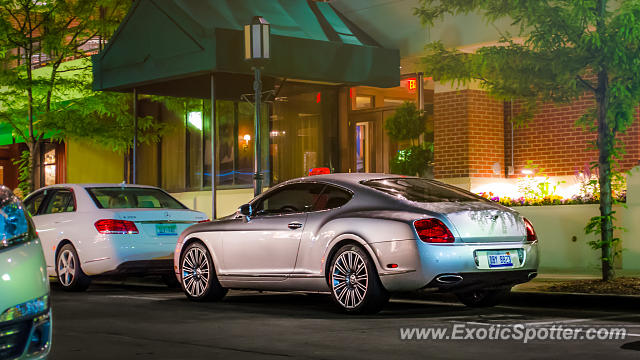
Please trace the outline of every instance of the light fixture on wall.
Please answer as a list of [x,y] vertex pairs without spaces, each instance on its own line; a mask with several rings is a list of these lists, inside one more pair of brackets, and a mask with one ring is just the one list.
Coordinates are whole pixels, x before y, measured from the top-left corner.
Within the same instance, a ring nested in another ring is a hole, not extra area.
[[243,137],[244,142],[243,149],[243,150],[247,150],[249,146],[249,142],[251,141],[251,135],[247,134],[246,133]]
[[532,175],[534,174],[532,170],[527,169],[523,169],[521,172],[522,174],[527,175]]

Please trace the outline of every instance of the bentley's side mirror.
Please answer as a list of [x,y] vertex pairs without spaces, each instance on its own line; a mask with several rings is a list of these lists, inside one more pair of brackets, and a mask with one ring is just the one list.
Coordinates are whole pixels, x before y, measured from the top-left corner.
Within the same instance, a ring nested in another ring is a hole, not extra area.
[[252,208],[251,204],[245,204],[240,207],[238,211],[239,213],[240,214],[246,217],[250,217],[254,216],[253,208]]

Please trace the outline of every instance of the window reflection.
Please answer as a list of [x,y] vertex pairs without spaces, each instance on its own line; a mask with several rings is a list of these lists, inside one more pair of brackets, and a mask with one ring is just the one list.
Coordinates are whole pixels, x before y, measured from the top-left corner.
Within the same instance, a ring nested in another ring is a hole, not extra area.
[[[217,129],[216,136],[218,148],[217,157],[217,185],[239,186],[248,187],[253,185],[255,136],[254,119],[254,107],[252,103],[220,100],[216,102]],[[269,186],[268,148],[269,144],[268,137],[268,129],[269,125],[267,116],[269,108],[268,104],[262,104],[263,111],[261,125],[262,167],[265,178],[264,185]]]
[[294,178],[308,175],[310,169],[317,167],[328,167],[332,169],[337,167],[337,100],[338,94],[336,88],[286,82],[274,104],[274,110],[271,119],[271,129],[270,134],[273,177],[273,182],[277,183]]
[[[337,168],[338,148],[337,132],[338,126],[338,89],[334,87],[287,82],[278,92],[278,99],[270,99],[262,105],[261,138],[261,160],[265,187],[294,178],[308,175],[310,168],[320,167]],[[155,156],[160,160],[161,187],[173,192],[211,189],[211,104],[209,100],[172,98],[158,113],[170,131],[164,135]],[[219,99],[215,105],[216,185],[222,187],[253,187],[255,141],[254,104],[244,101]],[[140,162],[146,162],[153,152],[141,153]]]
[[54,185],[56,182],[56,153],[55,148],[50,149],[52,150],[47,151],[44,155],[44,186]]

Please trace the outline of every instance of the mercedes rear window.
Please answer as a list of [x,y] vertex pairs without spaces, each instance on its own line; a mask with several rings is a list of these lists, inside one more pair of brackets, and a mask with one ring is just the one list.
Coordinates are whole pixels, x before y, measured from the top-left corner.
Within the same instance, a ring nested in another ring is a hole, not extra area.
[[391,178],[387,179],[382,179],[366,181],[362,182],[362,184],[393,196],[416,202],[428,203],[439,202],[468,202],[489,201],[481,197],[467,191],[448,185],[425,179],[407,178]]
[[98,187],[94,188],[86,188],[98,207],[102,209],[117,209],[132,208],[155,209],[186,209],[186,207],[168,194],[161,190],[152,188],[120,187]]

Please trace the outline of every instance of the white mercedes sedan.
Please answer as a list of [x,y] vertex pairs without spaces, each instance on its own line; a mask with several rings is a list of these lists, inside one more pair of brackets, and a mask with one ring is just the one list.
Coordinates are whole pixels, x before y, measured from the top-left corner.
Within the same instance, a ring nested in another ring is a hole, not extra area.
[[44,250],[48,275],[57,278],[64,290],[81,291],[87,289],[93,276],[118,275],[162,275],[170,286],[174,281],[172,260],[179,234],[192,224],[209,221],[204,213],[191,210],[161,189],[148,186],[117,184],[60,184],[43,188],[29,195],[24,201],[25,207],[32,216]]

